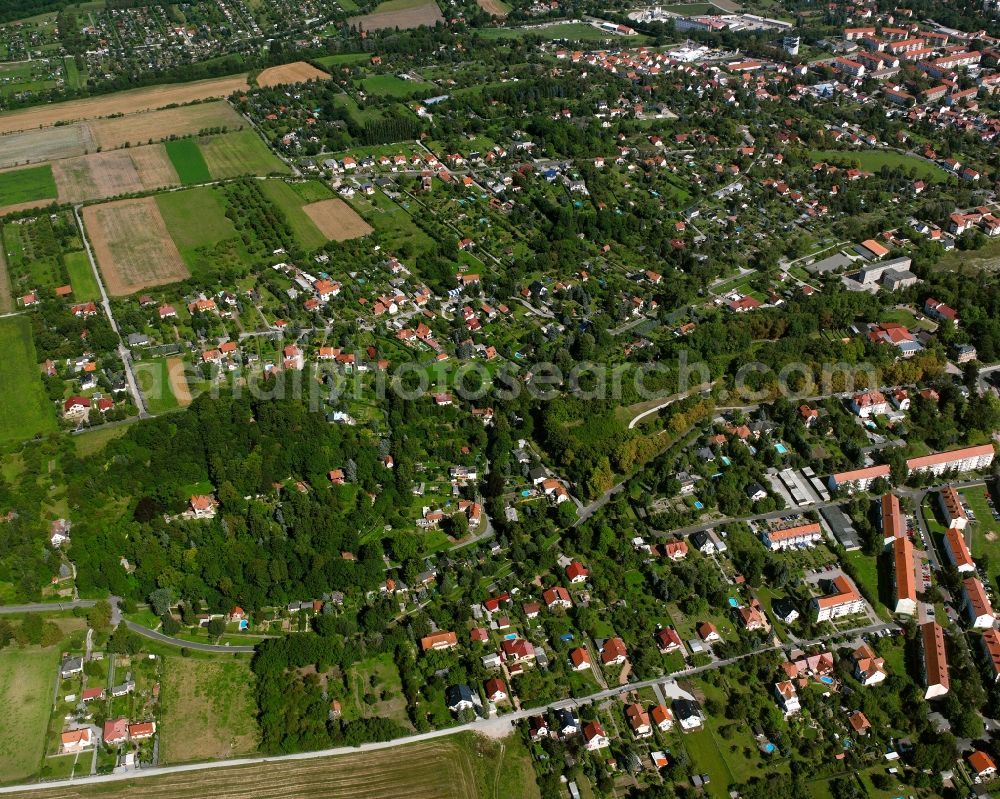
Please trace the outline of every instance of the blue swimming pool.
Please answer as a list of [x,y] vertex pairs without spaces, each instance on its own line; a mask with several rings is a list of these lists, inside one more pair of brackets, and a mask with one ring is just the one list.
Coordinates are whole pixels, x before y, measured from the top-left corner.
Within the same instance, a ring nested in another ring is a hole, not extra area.
[[770,754],[776,750],[776,746],[770,742],[768,742],[764,745],[763,750],[764,752]]
[[526,489],[521,491],[521,496],[526,497],[530,496],[532,492],[530,490]]
[[504,636],[504,640],[514,640],[518,638],[518,635],[515,633],[510,633],[505,635]]
[[826,676],[820,676],[820,681],[828,685],[833,685],[834,681],[832,677]]
[[704,509],[704,505],[700,501],[696,500],[695,499],[693,503],[696,510],[700,510]]
[[733,597],[729,597],[728,601],[730,606],[734,608],[740,607],[739,606],[737,599]]
[[787,454],[787,449],[784,444],[779,442],[774,445],[776,451],[780,454]]
[[728,466],[731,465],[731,461],[729,457],[727,456],[722,456],[721,459],[724,465]]

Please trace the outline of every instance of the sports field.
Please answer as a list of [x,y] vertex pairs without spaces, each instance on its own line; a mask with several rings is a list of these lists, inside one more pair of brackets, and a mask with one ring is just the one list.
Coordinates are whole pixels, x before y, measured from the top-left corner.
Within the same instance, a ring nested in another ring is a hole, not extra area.
[[945,171],[931,163],[916,157],[892,151],[872,150],[863,151],[811,150],[808,156],[815,161],[827,161],[838,164],[857,164],[860,169],[876,173],[884,166],[894,169],[901,169],[906,172],[913,170],[915,177],[933,182],[943,182],[946,178]]
[[74,301],[82,302],[101,299],[99,287],[89,260],[85,252],[79,251],[65,255],[65,261],[73,292]]
[[76,799],[130,799],[140,792],[148,799],[190,799],[194,797],[267,797],[271,799],[378,799],[401,796],[412,799],[536,799],[540,796],[524,746],[514,737],[498,742],[464,733],[439,740],[396,747],[387,750],[289,762],[272,762],[228,769],[223,768],[144,779],[135,779],[101,785],[83,785],[12,794],[15,799]]
[[43,649],[33,647],[26,649],[6,649],[0,653],[0,698],[4,711],[0,716],[0,739],[5,743],[0,748],[0,782],[5,783],[17,781],[33,775],[40,766],[45,747],[46,735],[60,651],[54,647]]
[[126,200],[85,207],[83,211],[83,219],[108,293],[113,296],[126,296],[142,289],[177,282],[191,275],[169,234],[154,197]]
[[0,207],[40,200],[55,199],[57,195],[57,190],[51,167],[46,165],[17,170],[0,172]]
[[[258,730],[255,716],[254,679],[247,660],[170,657],[166,661],[161,697],[160,756],[163,764],[238,756],[254,752],[258,745]],[[199,788],[198,794],[204,796],[219,795]]]
[[286,164],[273,153],[256,133],[250,130],[245,130],[226,135],[203,138],[198,141],[212,179],[219,180],[244,175],[266,175],[274,173],[288,173],[289,169]]
[[[56,429],[54,408],[47,398],[42,383],[38,358],[32,337],[30,321],[24,317],[9,317],[0,319],[0,350],[4,354],[0,361],[0,386],[4,387],[0,395],[0,442],[29,439],[40,433],[47,433]],[[0,740],[7,740],[3,735],[0,728]],[[3,747],[0,747],[0,759],[3,755]]]
[[166,152],[182,183],[204,183],[212,179],[205,159],[196,141],[192,139],[183,139],[165,142]]
[[282,210],[287,218],[294,236],[306,250],[312,250],[320,247],[327,242],[327,238],[319,229],[307,213],[303,209],[303,201],[291,186],[280,180],[264,181],[262,187],[265,195]]

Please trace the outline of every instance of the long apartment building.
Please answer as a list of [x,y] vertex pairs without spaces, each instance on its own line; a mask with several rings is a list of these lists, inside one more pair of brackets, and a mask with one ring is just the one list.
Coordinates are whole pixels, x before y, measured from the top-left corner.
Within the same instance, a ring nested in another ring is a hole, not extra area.
[[891,472],[889,465],[878,465],[839,473],[828,476],[828,485],[831,491],[844,490],[849,492],[860,491],[866,491],[877,478],[890,478]]
[[989,599],[982,583],[978,577],[969,577],[962,582],[962,592],[965,611],[973,627],[979,629],[989,629],[994,626],[996,619]]
[[948,528],[963,531],[968,523],[968,518],[959,494],[953,486],[947,486],[939,492],[938,498],[941,510]]
[[893,547],[895,602],[894,614],[912,616],[916,614],[917,604],[916,580],[913,544],[908,537],[904,536],[894,540]]
[[964,472],[977,471],[989,467],[993,462],[995,451],[991,444],[969,447],[909,459],[905,462],[909,471],[913,473],[930,473],[938,477],[948,471]]
[[976,569],[975,564],[967,545],[963,531],[951,527],[946,533],[944,537],[945,552],[950,563],[961,573],[974,573]]
[[773,551],[814,546],[822,540],[822,532],[819,523],[808,523],[788,528],[768,530],[761,534],[763,544]]
[[883,535],[883,542],[885,546],[891,546],[897,538],[906,538],[906,532],[898,498],[893,493],[887,493],[881,497],[879,508],[880,516],[880,523]]
[[825,621],[864,612],[865,608],[864,600],[850,579],[844,575],[840,575],[832,580],[832,593],[819,597],[813,597],[812,605],[818,621]]
[[991,628],[984,631],[981,641],[982,648],[987,662],[988,670],[994,683],[1000,682],[1000,631]]
[[948,667],[943,630],[940,625],[935,622],[927,622],[921,626],[920,632],[922,645],[922,654],[925,690],[925,700],[943,696],[948,693],[950,686]]

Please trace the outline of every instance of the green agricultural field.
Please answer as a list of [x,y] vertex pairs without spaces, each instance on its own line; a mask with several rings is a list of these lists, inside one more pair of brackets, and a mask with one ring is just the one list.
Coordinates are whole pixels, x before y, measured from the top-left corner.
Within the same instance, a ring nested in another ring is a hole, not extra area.
[[79,251],[65,255],[65,261],[73,291],[74,300],[81,301],[99,300],[101,296],[99,287],[89,260],[85,252]]
[[212,177],[204,156],[197,142],[192,139],[184,139],[180,140],[170,141],[165,143],[166,152],[180,179],[184,183],[202,183],[210,181]]
[[857,164],[858,168],[876,173],[884,166],[901,169],[908,172],[912,169],[914,177],[933,182],[945,182],[947,173],[935,165],[916,157],[891,151],[871,150],[854,152],[831,150],[810,150],[809,157],[816,161],[826,161],[838,164]]
[[0,394],[0,442],[28,439],[38,434],[54,431],[56,427],[54,410],[47,397],[42,384],[38,358],[32,336],[30,321],[24,317],[9,317],[0,319],[0,349],[5,355],[0,361],[0,385],[5,388]]
[[212,660],[172,657],[165,661],[161,703],[160,757],[163,764],[238,756],[256,751],[259,741],[259,732],[255,716],[254,677],[247,659],[217,658]]
[[276,173],[288,174],[288,166],[273,153],[254,131],[246,130],[229,134],[204,138],[199,141],[199,146],[212,179],[218,180],[245,175],[266,175]]
[[333,192],[324,182],[317,180],[308,180],[300,182],[296,182],[289,184],[292,188],[305,204],[317,202],[335,197]]
[[164,193],[157,196],[157,204],[171,237],[187,262],[196,248],[214,245],[219,242],[236,236],[236,229],[225,213],[225,204],[219,193],[211,187],[200,187],[190,190]]
[[0,207],[33,201],[48,199],[56,199],[58,193],[50,165],[45,165],[11,171],[0,172]]
[[314,60],[326,68],[336,66],[341,66],[365,63],[372,57],[367,53],[344,53],[334,55],[324,56]]
[[424,93],[435,90],[434,85],[427,82],[411,81],[400,78],[395,75],[377,75],[362,79],[361,86],[367,94],[378,96],[408,97],[418,93]]
[[288,221],[294,236],[305,250],[311,250],[321,247],[327,242],[326,238],[302,209],[304,203],[292,186],[280,180],[270,180],[264,182],[262,188],[267,198],[282,210]]
[[44,751],[49,717],[52,706],[52,693],[59,660],[59,648],[6,649],[0,653],[0,698],[5,709],[0,720],[0,737],[6,744],[0,748],[0,782],[7,783],[25,779],[38,771]]

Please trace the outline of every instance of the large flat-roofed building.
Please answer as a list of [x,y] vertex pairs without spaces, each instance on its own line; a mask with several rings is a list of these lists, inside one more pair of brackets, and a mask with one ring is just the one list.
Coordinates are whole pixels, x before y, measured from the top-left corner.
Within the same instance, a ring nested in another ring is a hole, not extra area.
[[917,608],[916,581],[913,544],[907,536],[895,539],[893,546],[895,601],[894,614],[914,616]]
[[925,691],[925,699],[930,699],[942,696],[948,693],[950,687],[950,683],[943,631],[940,625],[935,622],[927,622],[921,626],[920,632],[922,645],[922,651]]
[[909,459],[906,464],[910,472],[919,473],[930,473],[938,477],[948,471],[964,472],[980,470],[986,468],[992,464],[995,452],[992,444],[987,444],[948,451]]

